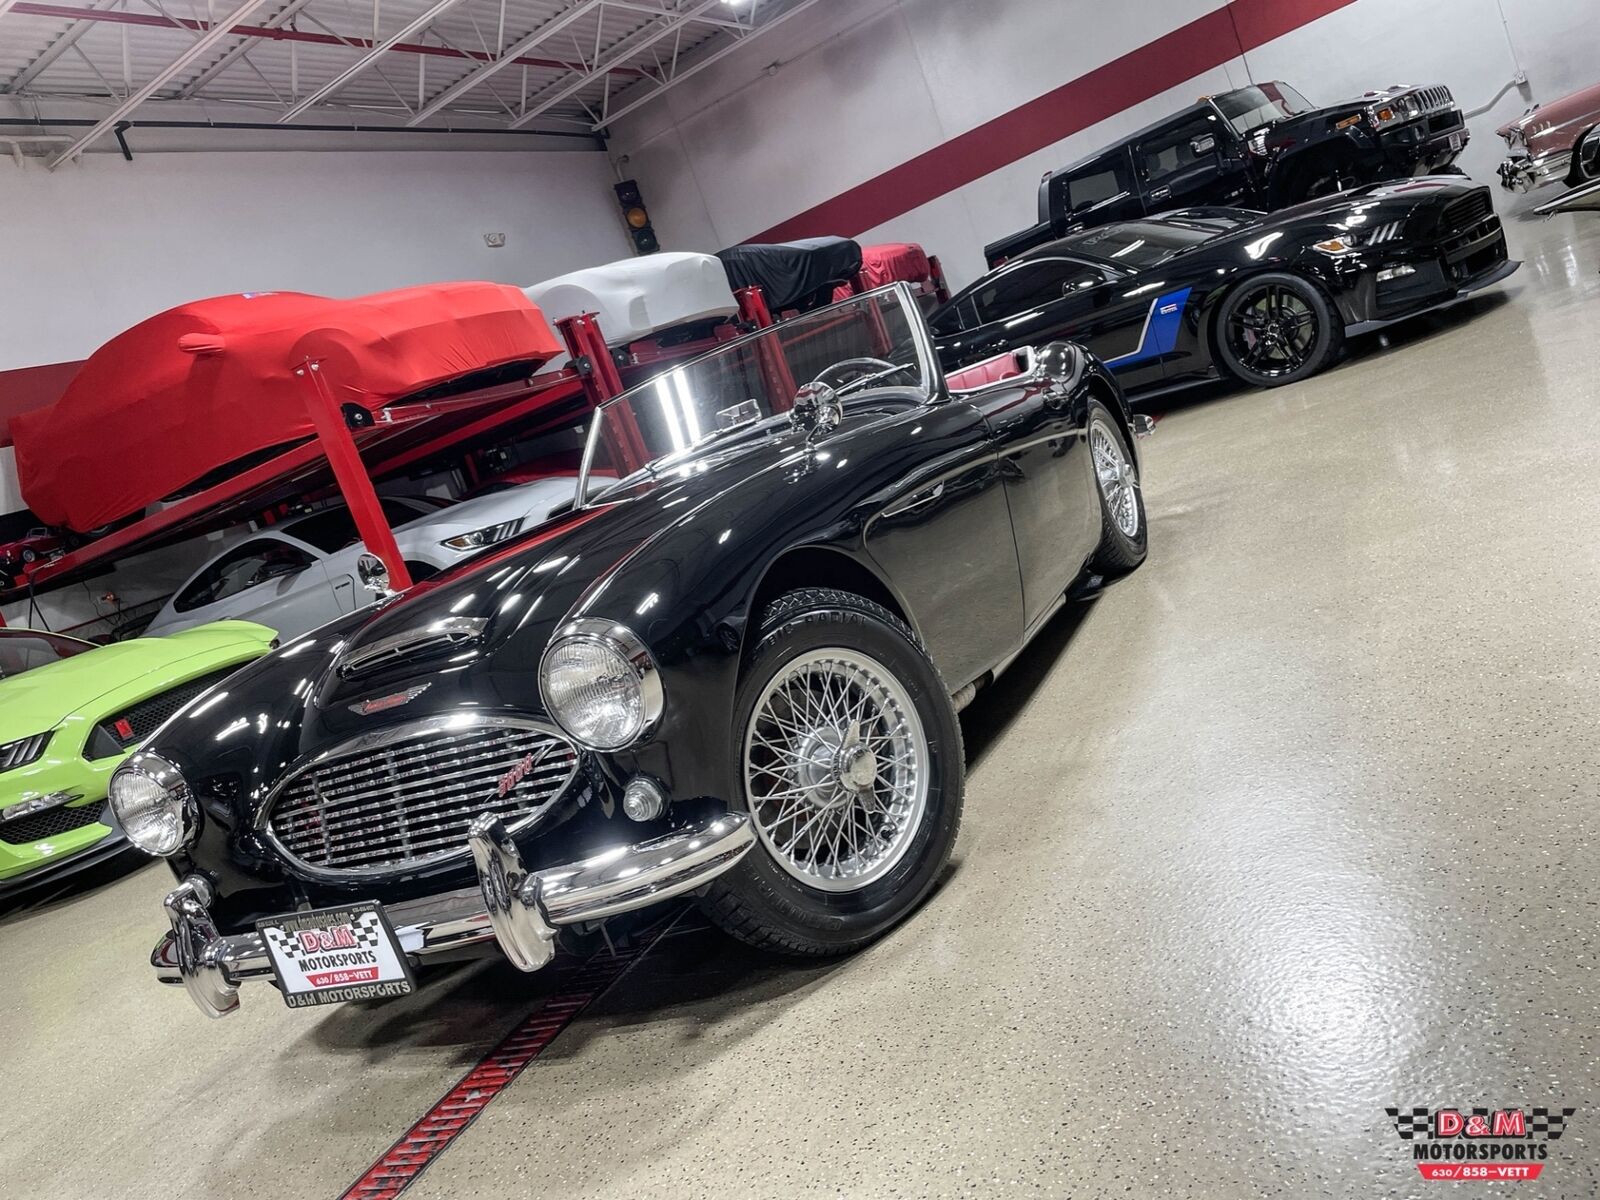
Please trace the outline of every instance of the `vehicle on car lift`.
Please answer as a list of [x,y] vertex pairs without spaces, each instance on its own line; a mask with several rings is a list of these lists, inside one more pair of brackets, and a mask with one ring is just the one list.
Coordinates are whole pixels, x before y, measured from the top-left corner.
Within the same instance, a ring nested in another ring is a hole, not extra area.
[[1559,179],[1574,187],[1600,178],[1600,83],[1531,108],[1523,116],[1496,131],[1507,142],[1508,156],[1497,168],[1503,187],[1520,193]]
[[1397,86],[1333,106],[1315,107],[1288,84],[1274,81],[1210,96],[1070,166],[1045,174],[1038,191],[1038,224],[985,247],[986,261],[993,267],[1031,248],[1081,229],[1180,208],[1221,205],[1272,211],[1365,183],[1442,171],[1455,162],[1469,138],[1463,116],[1446,86]]
[[938,880],[959,828],[964,769],[957,709],[1011,661],[1071,594],[1138,567],[1148,548],[1132,419],[1113,376],[1081,349],[1063,344],[1005,354],[973,371],[944,375],[909,285],[899,283],[733,340],[606,403],[592,417],[574,508],[484,554],[295,641],[231,681],[225,697],[190,707],[115,776],[112,802],[131,840],[168,860],[178,882],[164,903],[170,926],[151,957],[155,973],[216,1017],[236,1009],[241,986],[272,980],[292,1007],[407,992],[412,962],[496,944],[524,971],[545,965],[563,933],[592,933],[607,919],[692,890],[718,925],[753,945],[810,956],[852,951],[905,917]]
[[945,367],[963,367],[1010,348],[1062,338],[1080,342],[1103,360],[1132,395],[1226,376],[1264,388],[1305,378],[1333,361],[1345,334],[1364,332],[1465,297],[1505,278],[1515,270],[1489,189],[1447,176],[1363,187],[1268,215],[1238,209],[1200,208],[1089,229],[1028,251],[976,281],[929,317]]
[[[358,607],[366,593],[361,573],[375,570],[348,506],[337,503],[268,527],[210,559],[170,597],[145,632],[161,634],[220,619],[248,619],[272,627],[284,639],[300,635]],[[383,497],[381,505],[414,580],[420,580],[544,520],[550,511],[572,500],[576,479],[550,478],[520,485],[455,504],[425,497]]]
[[106,811],[106,787],[115,768],[171,714],[243,664],[265,654],[273,643],[272,630],[242,622],[226,622],[164,638],[139,638],[103,647],[73,637],[25,628],[0,628],[0,890],[12,890],[98,862],[126,847],[120,829]]

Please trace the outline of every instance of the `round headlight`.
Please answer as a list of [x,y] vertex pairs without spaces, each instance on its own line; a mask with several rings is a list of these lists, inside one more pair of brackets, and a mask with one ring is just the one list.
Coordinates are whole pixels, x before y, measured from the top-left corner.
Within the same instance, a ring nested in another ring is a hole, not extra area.
[[163,857],[174,854],[190,843],[195,827],[195,808],[192,795],[176,766],[153,754],[137,754],[118,769],[111,779],[108,792],[111,807],[128,840],[144,852]]
[[558,632],[543,656],[540,673],[541,694],[551,717],[575,740],[592,749],[607,751],[622,749],[638,740],[660,715],[664,700],[659,676],[648,650],[630,629],[610,622],[586,619],[570,623]]

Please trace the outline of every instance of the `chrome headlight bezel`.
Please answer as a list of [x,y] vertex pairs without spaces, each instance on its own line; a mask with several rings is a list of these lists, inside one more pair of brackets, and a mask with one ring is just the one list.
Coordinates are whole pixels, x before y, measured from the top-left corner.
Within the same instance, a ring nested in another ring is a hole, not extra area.
[[[157,754],[143,751],[133,755],[115,771],[108,786],[108,800],[118,823],[127,839],[139,849],[156,857],[170,857],[192,846],[198,831],[199,815],[194,795],[180,770],[171,762]],[[143,823],[149,820],[148,813],[123,810],[132,803],[125,797],[119,800],[119,791],[135,778],[153,784],[162,791],[160,817],[170,818],[171,830],[159,839],[139,836],[146,832]]]
[[[576,743],[588,749],[603,752],[617,752],[637,744],[655,730],[664,709],[665,697],[660,671],[644,642],[627,626],[604,619],[584,618],[568,622],[557,630],[542,654],[539,667],[539,686],[544,707],[551,719]],[[593,726],[580,721],[572,710],[562,711],[564,702],[552,693],[550,670],[552,659],[560,650],[576,643],[596,648],[611,655],[630,682],[637,700],[637,714],[621,737],[596,738]]]

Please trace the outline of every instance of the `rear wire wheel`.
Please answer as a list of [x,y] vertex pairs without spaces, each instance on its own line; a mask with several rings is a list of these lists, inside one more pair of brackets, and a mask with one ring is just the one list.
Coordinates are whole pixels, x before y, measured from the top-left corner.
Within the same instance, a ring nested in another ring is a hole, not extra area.
[[1269,273],[1250,278],[1233,291],[1223,303],[1217,317],[1217,350],[1226,369],[1238,380],[1256,387],[1275,387],[1301,380],[1321,370],[1331,362],[1343,341],[1343,328],[1334,307],[1318,287],[1299,276],[1286,273]]

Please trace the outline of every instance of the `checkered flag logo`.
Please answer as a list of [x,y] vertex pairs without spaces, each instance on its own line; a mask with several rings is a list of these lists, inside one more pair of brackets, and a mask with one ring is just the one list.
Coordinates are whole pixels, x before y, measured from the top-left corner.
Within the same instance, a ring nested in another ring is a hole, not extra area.
[[[267,940],[282,960],[293,963],[297,969],[304,972],[312,960],[329,951],[320,949],[308,951],[303,949],[297,934],[270,925],[264,931]],[[382,940],[380,929],[381,918],[375,910],[360,913],[349,923],[356,949],[376,950]]]
[[1542,1136],[1547,1140],[1557,1140],[1562,1136],[1566,1119],[1575,1113],[1575,1108],[1550,1109],[1545,1107],[1533,1107],[1527,1111],[1527,1127],[1531,1135]]
[[1408,1109],[1389,1107],[1385,1110],[1393,1121],[1400,1138],[1409,1141],[1419,1137],[1425,1137],[1429,1134],[1431,1122],[1431,1110],[1426,1107],[1415,1107]]

